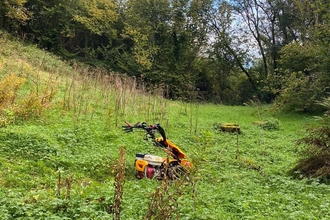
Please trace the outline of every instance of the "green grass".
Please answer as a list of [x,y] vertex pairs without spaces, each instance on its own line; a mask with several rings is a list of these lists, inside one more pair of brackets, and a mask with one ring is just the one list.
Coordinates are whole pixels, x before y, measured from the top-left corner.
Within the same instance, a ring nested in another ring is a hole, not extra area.
[[[192,177],[196,183],[194,192],[192,184],[185,186],[186,191],[178,198],[178,208],[175,212],[180,214],[180,219],[329,219],[330,191],[329,186],[309,179],[295,180],[287,174],[300,157],[300,149],[295,146],[296,140],[304,136],[305,126],[316,123],[311,115],[275,113],[268,105],[228,106],[205,104],[194,104],[165,100],[158,96],[154,96],[147,92],[134,90],[131,80],[114,78],[111,84],[103,83],[107,78],[97,78],[97,70],[92,78],[81,76],[65,63],[50,55],[33,47],[11,39],[3,32],[0,44],[0,79],[13,72],[27,79],[19,92],[17,102],[39,86],[40,98],[43,90],[55,86],[57,93],[47,108],[38,116],[27,119],[16,119],[0,129],[0,219],[111,219],[112,215],[110,211],[114,195],[114,165],[119,156],[119,147],[124,146],[126,153],[126,173],[121,214],[122,219],[143,219],[148,211],[149,200],[160,183],[149,179],[136,180],[133,173],[135,153],[142,152],[164,155],[162,151],[143,139],[143,132],[123,133],[121,127],[126,120],[132,123],[143,121],[150,123],[160,122],[167,132],[169,139],[180,147],[193,161],[196,171]],[[239,135],[219,132],[213,125],[225,122],[239,124],[243,134]],[[278,120],[279,130],[263,130],[252,122],[264,120]],[[71,180],[70,197],[67,193],[66,178]],[[61,174],[61,185],[57,184]]]

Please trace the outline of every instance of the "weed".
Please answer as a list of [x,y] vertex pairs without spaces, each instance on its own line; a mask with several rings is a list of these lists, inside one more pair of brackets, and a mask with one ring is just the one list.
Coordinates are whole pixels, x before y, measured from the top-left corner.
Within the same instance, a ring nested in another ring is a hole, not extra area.
[[125,151],[123,147],[120,148],[119,156],[119,160],[118,158],[116,165],[115,163],[114,169],[116,174],[114,184],[115,189],[114,193],[113,212],[113,219],[118,220],[120,219],[120,214],[122,206],[122,202],[123,192],[125,181]]
[[173,181],[166,178],[161,181],[153,194],[151,195],[149,203],[148,210],[145,216],[145,219],[160,219],[164,220],[169,219],[180,219],[180,214],[178,209],[179,203],[179,199],[185,195],[192,191],[194,185],[189,177],[190,177],[188,170],[185,174],[180,176],[180,178]]
[[24,78],[20,77],[13,73],[11,73],[11,74],[7,76],[1,81],[0,82],[0,107],[3,108],[6,104],[10,104],[10,105],[14,104],[16,97],[17,99],[17,94],[20,87],[24,82],[25,80]]
[[269,119],[261,121],[254,121],[253,124],[254,124],[261,128],[261,129],[270,131],[279,130],[280,128],[280,123],[278,119],[272,118],[270,119]]

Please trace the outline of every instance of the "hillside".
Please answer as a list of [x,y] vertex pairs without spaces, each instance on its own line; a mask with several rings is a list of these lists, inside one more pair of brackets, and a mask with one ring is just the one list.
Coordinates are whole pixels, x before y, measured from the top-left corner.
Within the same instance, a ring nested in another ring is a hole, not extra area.
[[[156,88],[152,91],[148,90],[134,79],[110,73],[105,74],[104,70],[87,68],[77,63],[71,65],[46,52],[11,38],[5,33],[1,33],[0,44],[0,178],[0,219],[110,219],[114,217],[124,219],[152,219],[159,213],[163,213],[163,219],[329,219],[330,190],[327,185],[307,179],[297,180],[288,175],[288,171],[294,166],[300,157],[301,147],[296,147],[295,142],[304,135],[306,126],[316,123],[312,115],[275,113],[269,105],[265,106],[253,101],[244,106],[227,106],[202,103],[189,103],[167,100],[162,97],[163,92],[162,88]],[[189,178],[175,182],[169,182],[146,179],[139,180],[134,175],[134,162],[136,153],[150,153],[162,156],[166,155],[163,151],[143,139],[143,132],[123,133],[122,128],[125,120],[132,123],[145,121],[149,123],[159,123],[165,128],[168,138],[182,149],[190,158],[194,165]],[[221,132],[218,125],[225,122],[240,124],[241,134]],[[270,121],[270,126],[260,127],[253,122]]]

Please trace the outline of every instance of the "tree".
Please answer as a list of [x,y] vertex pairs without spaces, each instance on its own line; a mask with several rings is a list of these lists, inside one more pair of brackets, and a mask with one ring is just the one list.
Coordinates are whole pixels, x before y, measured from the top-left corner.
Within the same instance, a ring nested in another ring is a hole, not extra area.
[[[298,34],[294,27],[295,17],[293,12],[294,10],[291,1],[283,0],[235,0],[231,3],[236,13],[236,22],[240,21],[247,26],[239,25],[239,29],[241,30],[241,36],[244,40],[250,38],[249,43],[252,47],[255,53],[261,58],[259,62],[255,62],[259,59],[255,55],[253,69],[258,71],[257,72],[244,68],[246,65],[241,68],[245,73],[249,71],[251,76],[249,79],[254,79],[255,87],[258,90],[263,101],[270,102],[274,100],[279,93],[274,93],[281,86],[277,84],[278,71],[277,73],[278,67],[279,52],[281,48],[295,39],[297,39]],[[255,43],[253,47],[253,42]]]
[[151,68],[155,58],[156,58],[162,42],[163,44],[167,34],[167,29],[169,21],[169,13],[170,15],[169,2],[166,0],[151,0],[153,1],[146,0],[142,1],[138,0],[128,0],[126,3],[127,7],[125,14],[125,28],[123,34],[124,38],[130,39],[132,43],[131,50],[136,62],[141,67],[137,70],[140,74],[144,71],[149,71]]
[[0,19],[2,28],[8,29],[10,31],[20,31],[20,27],[26,25],[28,20],[30,20],[32,13],[30,13],[24,5],[27,1],[28,0],[2,0],[0,4]]
[[72,22],[72,17],[69,11],[73,8],[72,4],[75,3],[71,0],[56,0],[52,1],[42,0],[28,0],[26,3],[26,7],[33,16],[28,23],[28,27],[27,32],[32,39],[42,48],[50,50],[57,53],[63,48],[66,43],[66,39],[74,36],[74,30]]
[[[210,34],[214,39],[211,43],[211,47],[212,49],[210,54],[214,59],[214,55],[219,58],[218,61],[222,62],[222,69],[230,71],[233,67],[233,62],[235,65],[246,77],[251,86],[250,88],[252,89],[254,93],[258,95],[257,78],[250,73],[249,66],[252,60],[251,58],[253,55],[249,49],[249,42],[246,36],[243,36],[241,30],[237,25],[238,21],[238,17],[233,14],[233,7],[226,2],[222,2],[220,1],[215,9],[211,10],[209,14],[209,23],[211,31]],[[231,72],[226,72],[222,74],[229,76]],[[225,67],[232,67],[229,69]]]
[[206,41],[206,21],[203,17],[208,4],[202,1],[175,0],[171,1],[167,0],[155,0],[151,1],[147,0],[144,1],[130,0],[127,4],[125,29],[124,36],[132,42],[132,52],[135,58],[135,62],[139,65],[139,69],[135,71],[138,76],[143,74],[144,79],[151,84],[163,84],[169,87],[170,93],[172,97],[183,97],[187,96],[187,91],[191,91],[195,89],[196,85],[198,69],[195,63],[200,54],[200,50]]
[[117,27],[116,27],[119,17],[118,8],[119,6],[112,1],[106,0],[80,0],[75,3],[70,12],[71,12],[74,22],[76,22],[74,30],[77,35],[74,38],[84,56],[88,57],[95,60],[97,59],[102,61],[106,59],[117,59],[110,55],[109,51],[111,51],[118,46],[114,42],[118,40]]
[[330,65],[330,53],[329,49],[330,41],[330,20],[327,12],[330,8],[330,4],[320,0],[308,3],[311,4],[302,6],[300,1],[295,1],[302,7],[296,7],[303,9],[300,13],[307,15],[302,19],[304,24],[297,25],[296,30],[303,30],[297,34],[299,40],[285,46],[280,52],[279,67],[278,71],[280,76],[277,79],[280,85],[279,90],[280,94],[275,102],[276,106],[282,109],[300,111],[314,111],[319,110],[319,106],[314,103],[320,101],[330,90],[329,86],[330,82],[330,77],[329,73]]
[[81,24],[88,30],[92,33],[98,35],[105,35],[110,39],[116,35],[116,31],[113,27],[114,23],[118,20],[118,15],[116,9],[117,6],[111,1],[105,0],[80,0],[76,2],[77,6],[73,14],[73,19],[77,22]]

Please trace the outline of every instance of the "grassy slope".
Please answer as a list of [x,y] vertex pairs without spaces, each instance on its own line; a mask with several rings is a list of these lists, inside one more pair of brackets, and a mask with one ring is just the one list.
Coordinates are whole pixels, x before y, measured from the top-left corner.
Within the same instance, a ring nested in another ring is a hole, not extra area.
[[[114,175],[112,171],[113,164],[118,157],[119,147],[124,145],[126,152],[126,179],[121,217],[125,219],[143,219],[148,209],[149,198],[159,184],[155,181],[145,179],[137,180],[133,175],[133,163],[136,152],[148,152],[162,155],[161,151],[142,139],[143,134],[139,132],[123,134],[120,126],[125,119],[131,122],[146,121],[150,123],[161,122],[168,134],[168,138],[179,146],[192,158],[197,169],[197,181],[195,194],[189,188],[189,193],[179,198],[180,219],[329,219],[330,190],[328,186],[305,180],[293,180],[287,175],[287,171],[292,168],[299,156],[299,150],[295,146],[295,141],[304,134],[303,129],[306,124],[315,123],[312,116],[291,114],[275,114],[266,106],[224,106],[207,104],[199,105],[168,101],[147,94],[142,96],[130,86],[131,81],[119,82],[117,78],[113,79],[114,85],[105,84],[102,80],[95,81],[78,76],[75,71],[59,60],[33,47],[2,37],[0,41],[0,78],[12,72],[27,78],[18,98],[22,99],[31,91],[40,90],[55,86],[57,93],[49,108],[45,110],[41,116],[32,120],[18,121],[0,129],[0,219],[7,219],[103,219],[112,217],[106,211],[112,202]],[[219,132],[213,128],[214,123],[234,122],[239,124],[243,133],[239,136]],[[275,118],[280,121],[280,131],[265,131],[252,124],[253,121]],[[59,195],[56,195],[59,169],[64,183],[66,178],[70,177],[72,181],[69,200],[65,198],[66,188],[63,184]]]

